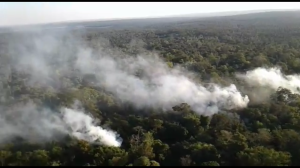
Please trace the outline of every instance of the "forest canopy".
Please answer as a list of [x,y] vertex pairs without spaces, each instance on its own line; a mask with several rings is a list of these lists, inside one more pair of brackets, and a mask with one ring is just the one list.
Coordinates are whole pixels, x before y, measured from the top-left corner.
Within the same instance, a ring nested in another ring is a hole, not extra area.
[[300,38],[300,12],[267,12],[232,16],[214,17],[210,18],[178,19],[165,21],[99,22],[88,23],[94,28],[75,29],[69,28],[61,29],[37,27],[21,31],[12,28],[8,31],[0,34],[0,154],[0,165],[5,166],[190,166],[299,166],[300,162],[297,158],[300,153],[300,92]]

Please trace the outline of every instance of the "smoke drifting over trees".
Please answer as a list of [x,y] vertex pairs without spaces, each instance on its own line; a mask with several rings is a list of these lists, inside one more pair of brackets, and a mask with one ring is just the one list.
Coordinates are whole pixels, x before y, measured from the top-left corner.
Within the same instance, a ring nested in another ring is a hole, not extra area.
[[[292,158],[300,153],[287,145],[292,144],[300,147],[298,116],[300,104],[298,71],[300,67],[298,57],[297,42],[291,30],[287,36],[288,41],[282,44],[280,33],[280,26],[273,30],[273,20],[257,27],[253,27],[238,20],[245,27],[233,26],[224,21],[207,19],[193,22],[171,23],[152,26],[153,29],[95,30],[43,29],[37,26],[23,31],[13,30],[9,33],[0,34],[0,111],[0,147],[0,162],[4,165],[126,165],[144,166],[171,165],[201,166],[206,165],[243,165],[244,163],[256,165],[299,165],[299,161]],[[297,32],[297,21],[288,28]],[[269,44],[270,38],[274,39],[271,44],[261,48],[262,44]]]
[[274,90],[276,90],[280,87],[282,87],[288,89],[294,93],[300,94],[299,86],[300,88],[300,76],[296,74],[294,75],[285,75],[281,72],[280,68],[260,68],[260,67],[250,71],[245,72],[247,73],[243,75],[238,75],[238,77],[246,81],[249,85],[254,86],[260,86],[270,88]]
[[[134,55],[128,55],[113,48],[101,48],[102,45],[109,46],[109,44],[103,44],[102,41],[108,42],[102,39],[98,41],[98,48],[95,50],[87,45],[80,36],[72,36],[65,31],[47,33],[46,31],[38,30],[33,30],[26,33],[21,33],[9,41],[6,53],[10,53],[9,63],[6,68],[11,68],[21,73],[29,75],[24,82],[28,87],[32,87],[39,86],[43,88],[51,87],[56,93],[73,86],[63,84],[60,76],[78,77],[81,78],[85,75],[92,75],[93,79],[88,79],[87,83],[92,81],[94,86],[99,87],[112,94],[120,101],[124,103],[129,103],[138,109],[148,108],[159,109],[166,111],[171,111],[174,106],[182,103],[186,103],[190,105],[191,109],[200,115],[206,115],[210,116],[223,110],[230,110],[234,109],[245,108],[250,101],[247,95],[243,95],[233,83],[228,86],[223,86],[216,84],[211,84],[206,87],[192,80],[193,75],[179,66],[171,68],[161,59],[155,54],[147,52]],[[21,126],[3,123],[4,131],[2,134],[5,136],[6,128],[13,135],[24,137],[29,134],[23,130],[32,128],[40,137],[45,139],[55,137],[54,132],[66,133],[90,142],[94,142],[100,138],[100,142],[106,145],[120,146],[116,134],[93,124],[93,119],[86,114],[75,109],[66,108],[62,108],[63,116],[51,114],[57,114],[45,109],[40,111],[36,109],[35,105],[32,103],[14,111],[21,113],[20,121],[25,120]],[[275,68],[268,69],[258,68],[247,72],[243,75],[237,73],[237,77],[243,80],[250,85],[258,87],[267,87],[273,89],[273,92],[268,93],[267,98],[280,87],[287,88],[294,92],[298,93],[297,86],[299,80],[297,76],[290,75],[285,77],[281,74],[280,70]],[[36,117],[37,123],[28,121]],[[7,69],[2,72],[12,72]],[[6,77],[10,74],[2,74]],[[18,118],[14,121],[19,123]],[[42,128],[37,126],[42,124]],[[67,130],[68,125],[71,130]]]
[[[94,85],[98,86],[111,93],[122,102],[129,103],[138,108],[157,108],[165,110],[172,110],[173,106],[183,103],[189,104],[194,111],[201,115],[212,115],[223,109],[227,110],[246,107],[249,100],[247,96],[243,96],[237,89],[235,85],[224,87],[214,84],[207,88],[189,78],[181,67],[170,68],[159,58],[155,55],[147,53],[143,53],[133,56],[118,53],[117,51],[112,53],[102,50],[95,51],[81,42],[79,37],[65,36],[69,34],[62,32],[48,34],[42,31],[40,32],[30,32],[29,37],[20,37],[8,44],[9,47],[7,52],[11,54],[10,66],[18,71],[30,75],[24,83],[29,87],[39,86],[46,87],[50,86],[57,91],[63,89],[61,80],[57,77],[57,73],[62,76],[75,74],[81,76],[88,74],[92,74],[96,79]],[[65,109],[65,118],[70,113],[78,119],[71,121],[73,125],[79,124],[81,126],[74,126],[75,131],[86,128],[93,136],[103,138],[106,144],[111,144],[119,146],[115,137],[105,137],[116,135],[99,127],[92,128],[92,119],[80,112],[70,109]],[[54,131],[56,125],[63,128],[62,123],[70,124],[70,117],[64,120],[56,120],[60,123],[55,123],[44,129],[40,127],[41,133],[45,133]],[[82,135],[71,132],[76,138],[92,141],[90,135]],[[36,125],[46,125],[51,122],[51,117],[59,118],[59,116],[44,117],[42,120],[46,124],[41,123]],[[34,113],[30,113],[26,114],[28,110],[22,111],[20,108],[22,114],[30,116],[34,118],[39,117]],[[69,132],[64,129],[63,132]],[[82,121],[85,124],[81,125]]]
[[66,108],[62,108],[60,112],[56,112],[49,109],[42,108],[38,108],[34,103],[30,102],[25,104],[20,104],[17,106],[15,106],[11,109],[1,109],[1,113],[0,117],[1,121],[0,142],[4,143],[9,141],[12,139],[17,137],[30,142],[39,143],[50,142],[54,140],[61,140],[67,135],[76,137],[78,139],[87,141],[93,143],[98,143],[110,146],[120,146],[121,142],[121,139],[118,139],[118,135],[112,131],[106,130],[96,125],[95,124],[92,117],[85,113],[79,110]]

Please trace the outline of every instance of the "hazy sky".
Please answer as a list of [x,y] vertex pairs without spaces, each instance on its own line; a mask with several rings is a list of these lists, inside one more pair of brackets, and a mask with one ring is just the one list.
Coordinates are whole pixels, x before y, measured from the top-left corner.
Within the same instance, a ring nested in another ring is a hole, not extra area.
[[216,12],[235,11],[271,9],[300,9],[300,2],[0,2],[0,26],[26,24],[43,23],[65,21],[86,20],[105,19],[128,18],[150,17],[154,17],[183,14],[206,13]]

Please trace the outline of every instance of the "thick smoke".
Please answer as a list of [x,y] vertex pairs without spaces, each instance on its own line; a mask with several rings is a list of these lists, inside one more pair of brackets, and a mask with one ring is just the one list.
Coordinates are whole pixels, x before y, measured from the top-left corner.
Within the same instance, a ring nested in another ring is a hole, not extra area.
[[293,93],[298,94],[300,94],[300,88],[299,90],[300,84],[300,76],[295,74],[293,75],[284,75],[278,67],[272,68],[260,68],[262,67],[249,71],[244,74],[238,74],[237,77],[243,80],[249,85],[255,87],[262,87],[271,89],[273,92],[277,90],[280,87],[288,89]]
[[[241,94],[234,85],[223,87],[213,84],[208,88],[200,84],[193,81],[190,77],[191,75],[178,67],[170,69],[166,63],[153,54],[147,54],[145,53],[133,56],[128,56],[118,50],[111,48],[101,48],[103,45],[102,41],[95,41],[99,44],[95,44],[90,45],[80,38],[67,35],[62,31],[59,33],[46,33],[42,31],[30,36],[23,36],[17,38],[10,43],[8,49],[15,60],[13,60],[14,66],[18,71],[30,73],[30,79],[26,83],[31,86],[37,86],[37,84],[54,87],[57,90],[66,87],[74,87],[69,85],[63,85],[59,76],[82,76],[86,74],[93,74],[96,78],[96,85],[114,94],[117,98],[123,102],[130,103],[138,108],[158,108],[167,110],[171,110],[173,106],[183,103],[188,103],[194,111],[200,114],[212,115],[220,110],[226,110],[246,107],[249,101],[248,97]],[[97,46],[97,48],[91,48],[87,46]]]
[[227,87],[221,87],[211,83],[210,89],[192,81],[185,72],[178,68],[171,69],[161,60],[157,57],[153,55],[130,57],[119,58],[109,57],[104,54],[99,56],[98,59],[93,58],[91,51],[89,52],[85,50],[85,52],[80,52],[76,64],[81,70],[81,72],[89,73],[94,72],[101,84],[100,85],[123,101],[134,105],[138,108],[148,107],[151,108],[161,108],[167,110],[171,110],[172,107],[181,103],[188,103],[195,112],[202,114],[211,115],[218,112],[221,109],[230,109],[246,107],[249,100],[247,96],[243,97],[234,84]]
[[96,143],[111,146],[117,146],[117,147],[121,145],[121,140],[118,139],[118,135],[112,131],[106,130],[96,125],[95,121],[92,117],[85,113],[80,109],[63,108],[58,112],[53,111],[49,109],[44,108],[40,108],[32,102],[27,102],[29,103],[14,105],[12,108],[4,107],[1,108],[0,119],[0,142],[7,142],[15,138],[21,138],[27,141],[36,142],[38,143],[43,142],[48,142],[54,140],[59,140],[67,135],[72,136],[78,139],[87,141],[91,143]]
[[[229,86],[223,87],[213,84],[209,86],[204,86],[192,80],[193,75],[179,67],[169,68],[164,61],[154,54],[147,53],[131,56],[129,56],[118,50],[112,47],[104,40],[97,40],[93,39],[91,45],[83,39],[80,34],[74,35],[60,30],[60,32],[51,32],[34,30],[26,33],[16,32],[12,35],[2,37],[1,46],[1,70],[2,80],[10,80],[14,78],[15,71],[24,78],[20,80],[29,88],[41,87],[47,89],[51,88],[51,91],[62,92],[66,89],[75,88],[81,85],[67,80],[76,79],[79,83],[88,80],[89,84],[95,85],[111,93],[120,101],[125,103],[129,103],[139,109],[144,108],[152,108],[166,110],[172,110],[173,106],[183,103],[189,104],[194,111],[202,115],[211,115],[221,110],[226,110],[246,107],[249,101],[248,97],[241,94],[233,84]],[[0,114],[1,124],[0,137],[0,141],[6,141],[13,137],[20,137],[28,140],[40,142],[59,138],[68,135],[94,143],[98,143],[113,146],[120,146],[121,143],[116,133],[102,128],[95,125],[93,118],[85,113],[79,107],[63,108],[57,112],[43,108],[39,108],[33,103],[29,103],[9,108],[3,108]],[[5,81],[1,90],[2,99],[5,98],[6,92],[11,92],[12,88],[4,90]],[[95,78],[83,78],[87,75]],[[132,43],[129,43],[129,48],[132,48]]]
[[70,129],[69,133],[74,136],[78,139],[84,140],[93,143],[98,143],[103,144],[109,146],[115,146],[117,147],[121,146],[121,140],[115,132],[108,130],[101,128],[103,127],[97,126],[94,124],[95,120],[90,116],[80,111],[68,108],[64,108],[62,109],[63,115],[63,121],[69,126],[71,130]]

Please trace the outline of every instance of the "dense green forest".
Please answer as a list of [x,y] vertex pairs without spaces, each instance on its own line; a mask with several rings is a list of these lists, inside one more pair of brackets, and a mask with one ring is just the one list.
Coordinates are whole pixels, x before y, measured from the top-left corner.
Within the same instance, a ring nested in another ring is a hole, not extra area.
[[[148,24],[144,27],[111,29],[78,29],[70,31],[56,30],[48,30],[7,33],[0,34],[0,73],[1,77],[0,98],[0,165],[6,166],[141,166],[300,166],[300,151],[300,76],[296,75],[300,70],[300,12],[269,12],[264,13],[196,19],[192,19],[169,22]],[[103,134],[102,140],[86,138],[82,135],[96,135]],[[157,81],[153,87],[147,80]],[[99,120],[93,124],[91,118]],[[66,128],[67,123],[73,128]],[[213,91],[208,87],[211,83]]]

